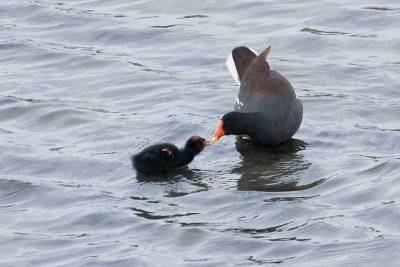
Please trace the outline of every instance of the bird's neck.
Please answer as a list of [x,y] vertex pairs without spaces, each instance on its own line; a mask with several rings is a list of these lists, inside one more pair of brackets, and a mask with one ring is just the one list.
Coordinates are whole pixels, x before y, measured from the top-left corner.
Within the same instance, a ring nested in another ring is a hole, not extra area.
[[180,150],[181,154],[180,152],[179,158],[177,162],[177,167],[188,165],[194,158],[198,153],[191,148],[187,146],[186,146],[181,149]]
[[232,134],[241,134],[250,135],[250,136],[254,134],[258,131],[257,126],[257,120],[261,120],[259,113],[247,113],[237,112],[237,118],[239,123],[236,124],[234,129],[232,129]]

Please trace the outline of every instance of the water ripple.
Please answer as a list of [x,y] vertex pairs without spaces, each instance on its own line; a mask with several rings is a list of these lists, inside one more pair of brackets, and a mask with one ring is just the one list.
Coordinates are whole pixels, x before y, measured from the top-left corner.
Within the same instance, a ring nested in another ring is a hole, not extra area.
[[[246,266],[280,264],[287,266],[362,266],[377,265],[398,266],[400,204],[398,171],[400,166],[398,70],[399,58],[398,2],[389,1],[384,4],[322,1],[318,2],[292,1],[234,1],[202,2],[173,0],[155,4],[148,1],[66,1],[12,0],[0,2],[0,59],[2,63],[0,83],[0,206],[1,266]],[[273,48],[269,60],[270,66],[288,78],[304,103],[303,123],[294,139],[279,148],[269,149],[256,146],[247,140],[226,136],[197,156],[190,165],[167,174],[150,176],[139,175],[132,169],[130,157],[148,145],[159,142],[170,142],[182,147],[191,135],[212,136],[222,115],[231,110],[239,88],[225,69],[226,57],[234,46],[247,45],[259,51],[270,43]]]

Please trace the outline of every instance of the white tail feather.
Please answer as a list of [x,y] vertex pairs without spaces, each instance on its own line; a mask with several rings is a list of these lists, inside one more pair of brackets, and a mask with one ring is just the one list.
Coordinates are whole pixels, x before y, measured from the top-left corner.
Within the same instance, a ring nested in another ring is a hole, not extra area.
[[[237,70],[233,59],[232,52],[228,57],[226,63],[226,65],[234,80],[240,85],[240,83]],[[249,48],[251,51],[257,55],[258,55],[257,51],[251,48]]]

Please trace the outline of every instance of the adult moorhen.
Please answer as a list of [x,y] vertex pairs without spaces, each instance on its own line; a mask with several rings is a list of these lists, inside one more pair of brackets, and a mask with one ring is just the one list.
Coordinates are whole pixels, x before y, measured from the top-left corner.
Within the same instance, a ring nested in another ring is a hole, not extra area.
[[228,58],[227,65],[234,77],[237,76],[237,81],[240,81],[240,87],[239,92],[233,112],[226,113],[220,121],[219,128],[213,137],[213,142],[217,141],[221,136],[230,134],[239,135],[247,135],[255,142],[261,145],[268,146],[276,146],[290,139],[296,132],[300,126],[303,115],[303,108],[301,100],[297,98],[292,86],[288,80],[278,72],[271,69],[266,59],[272,46],[267,47],[258,57],[254,51],[246,47],[242,46],[233,49],[231,59]]

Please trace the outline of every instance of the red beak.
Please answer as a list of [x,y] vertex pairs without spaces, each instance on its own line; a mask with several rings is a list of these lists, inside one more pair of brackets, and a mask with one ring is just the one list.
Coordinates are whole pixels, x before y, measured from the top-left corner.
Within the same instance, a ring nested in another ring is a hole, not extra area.
[[219,123],[219,127],[218,129],[214,135],[213,139],[212,140],[213,144],[215,142],[221,137],[225,134],[223,128],[223,122],[221,119]]

